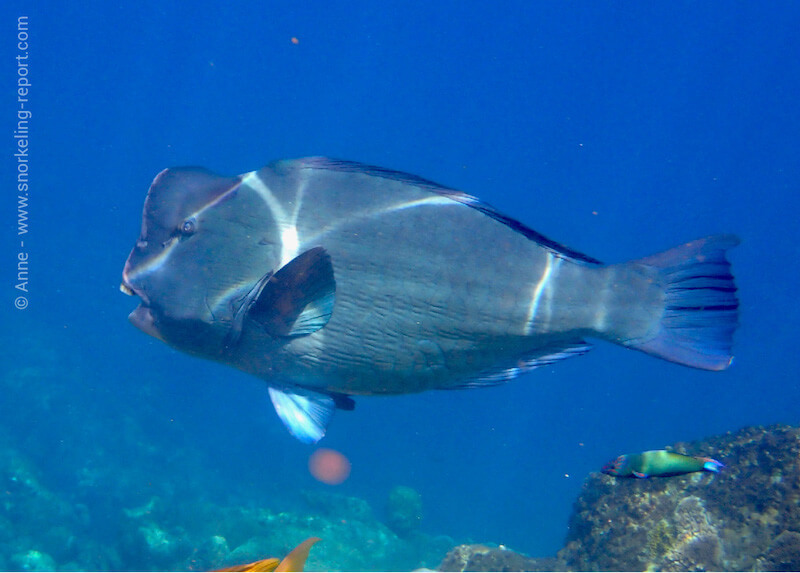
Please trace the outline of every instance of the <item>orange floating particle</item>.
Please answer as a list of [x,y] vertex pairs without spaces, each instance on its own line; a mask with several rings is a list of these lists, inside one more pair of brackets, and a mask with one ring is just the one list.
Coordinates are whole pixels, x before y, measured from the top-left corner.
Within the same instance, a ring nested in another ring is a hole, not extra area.
[[295,45],[298,45],[299,43],[299,39],[296,37],[292,37],[291,39],[291,43]]
[[335,450],[324,448],[320,448],[313,453],[309,459],[309,468],[310,472],[317,480],[330,485],[337,485],[342,483],[349,477],[351,469],[351,465],[348,459],[342,454]]

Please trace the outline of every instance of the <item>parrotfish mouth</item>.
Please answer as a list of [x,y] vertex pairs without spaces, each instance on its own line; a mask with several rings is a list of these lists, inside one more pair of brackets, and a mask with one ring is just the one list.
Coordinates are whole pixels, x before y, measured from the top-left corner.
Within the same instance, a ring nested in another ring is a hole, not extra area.
[[143,305],[149,306],[149,301],[144,292],[135,288],[131,283],[128,277],[129,264],[127,264],[122,274],[122,279],[119,288],[121,292],[129,296],[138,296],[141,300]]
[[131,296],[137,296],[140,298],[142,306],[149,306],[149,301],[146,296],[143,292],[136,289],[127,282],[123,275],[123,279],[119,287],[120,291],[125,294]]
[[130,322],[135,326],[147,334],[165,342],[155,325],[155,319],[149,307],[141,303],[128,317]]
[[120,291],[125,294],[131,296],[138,296],[141,301],[139,306],[131,312],[128,318],[133,325],[147,334],[163,341],[163,339],[155,325],[155,318],[152,313],[147,296],[141,291],[136,290],[127,280],[126,273],[123,273],[123,277],[119,287]]

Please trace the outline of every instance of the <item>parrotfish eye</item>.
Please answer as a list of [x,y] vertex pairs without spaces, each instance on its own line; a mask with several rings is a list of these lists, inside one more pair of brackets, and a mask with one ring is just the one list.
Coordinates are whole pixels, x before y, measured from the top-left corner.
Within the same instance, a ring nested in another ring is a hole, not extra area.
[[181,234],[186,236],[191,235],[195,232],[196,228],[195,220],[191,219],[186,219],[182,224],[180,228]]

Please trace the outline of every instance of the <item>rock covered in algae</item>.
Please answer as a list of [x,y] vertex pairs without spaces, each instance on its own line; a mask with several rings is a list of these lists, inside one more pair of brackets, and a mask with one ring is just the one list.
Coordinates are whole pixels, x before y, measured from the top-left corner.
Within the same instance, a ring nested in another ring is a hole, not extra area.
[[16,554],[11,558],[12,563],[22,571],[30,571],[34,572],[49,571],[55,570],[56,565],[54,559],[46,553],[33,549],[23,553]]
[[[50,337],[51,327],[39,329],[34,324],[5,337],[4,342],[23,340],[12,361],[0,361],[0,395],[14,399],[0,400],[0,570],[208,570],[273,556],[282,557],[309,536],[323,538],[311,551],[305,570],[406,570],[435,566],[455,543],[450,537],[433,536],[417,531],[402,539],[378,518],[365,500],[317,490],[301,496],[295,489],[276,491],[256,485],[238,488],[244,481],[219,479],[200,448],[186,447],[186,425],[163,414],[158,406],[171,392],[160,384],[146,380],[131,393],[118,385],[108,392],[108,399],[98,399],[102,380],[92,378],[92,354],[81,357],[85,345],[69,345],[60,337]],[[42,423],[30,424],[33,412]]]
[[503,546],[493,547],[477,544],[459,545],[451,550],[436,570],[443,571],[552,571],[560,569],[554,558],[532,558],[513,551]]
[[677,443],[671,449],[679,453],[713,457],[726,465],[720,474],[698,473],[668,478],[621,479],[597,473],[588,477],[572,514],[566,545],[558,554],[560,564],[567,570],[619,570],[708,571],[786,570],[800,568],[800,429],[786,426],[753,427],[694,443]]
[[757,560],[757,564],[756,569],[760,571],[800,571],[800,533],[793,531],[784,531],[774,540],[765,554]]
[[[313,548],[306,563],[306,571],[410,570],[436,565],[454,543],[450,537],[435,537],[416,532],[408,538],[400,538],[384,524],[376,520],[370,506],[363,500],[339,494],[315,492],[305,492],[307,511],[278,511],[263,507],[220,506],[208,500],[193,507],[191,515],[175,516],[170,506],[156,498],[124,511],[123,530],[125,534],[121,546],[122,559],[127,563],[136,563],[146,570],[181,570],[202,571],[251,562],[270,557],[283,557],[306,538],[314,536],[322,539]],[[188,530],[186,523],[194,524],[195,528]]]
[[396,486],[389,493],[386,510],[387,512],[387,525],[398,535],[402,537],[406,537],[418,529],[423,516],[422,511],[422,498],[420,494],[412,488],[405,486]]

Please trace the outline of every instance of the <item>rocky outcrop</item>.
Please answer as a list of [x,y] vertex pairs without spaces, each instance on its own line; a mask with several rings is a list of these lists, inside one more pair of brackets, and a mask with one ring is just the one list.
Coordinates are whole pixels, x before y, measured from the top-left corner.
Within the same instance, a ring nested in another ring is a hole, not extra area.
[[516,571],[531,570],[606,571],[800,571],[800,428],[786,426],[754,427],[692,443],[677,443],[669,449],[682,454],[713,457],[727,466],[718,474],[702,472],[667,478],[618,478],[594,472],[586,480],[571,517],[566,544],[553,559],[532,558],[498,546],[464,545],[453,548],[438,568],[443,571]]
[[571,519],[566,545],[558,554],[559,560],[568,570],[637,570],[690,571],[723,570],[732,571],[797,569],[800,563],[800,429],[786,426],[750,428],[690,444],[678,443],[671,449],[682,454],[710,456],[723,462],[726,466],[720,474],[698,473],[669,478],[621,479],[596,473],[587,478]]
[[532,558],[508,549],[502,546],[496,547],[490,547],[478,544],[460,545],[452,549],[438,567],[438,571],[456,571],[460,572],[475,571],[552,571],[559,570],[559,565],[555,558]]

